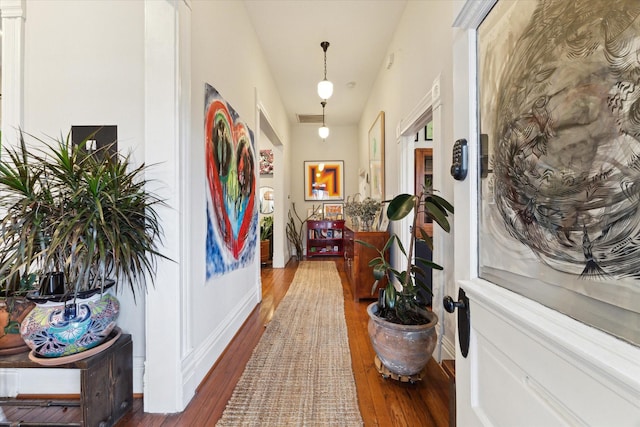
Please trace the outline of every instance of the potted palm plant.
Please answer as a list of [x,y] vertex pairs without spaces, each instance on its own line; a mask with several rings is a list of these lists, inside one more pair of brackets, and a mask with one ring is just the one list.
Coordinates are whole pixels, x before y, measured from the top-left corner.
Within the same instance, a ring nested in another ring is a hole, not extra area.
[[[155,207],[163,201],[145,188],[145,164],[134,168],[129,157],[118,153],[110,154],[108,148],[87,152],[82,144],[73,145],[69,135],[49,142],[30,136],[39,143],[29,148],[25,141],[25,134],[21,132],[19,144],[16,148],[4,148],[0,164],[0,277],[37,276],[40,288],[28,296],[38,304],[22,322],[20,330],[23,337],[35,354],[41,357],[60,357],[82,352],[103,343],[114,329],[119,310],[119,303],[114,295],[125,285],[131,289],[134,299],[137,291],[146,289],[146,277],[154,279],[156,258],[161,255],[156,248],[162,233]],[[112,292],[104,292],[112,286]]]
[[[426,283],[427,271],[417,263],[418,261],[429,268],[443,270],[441,266],[427,259],[414,257],[415,240],[422,240],[433,250],[432,238],[421,228],[416,226],[418,215],[425,215],[433,220],[446,232],[451,231],[447,215],[454,212],[454,208],[448,201],[434,193],[428,181],[419,194],[401,194],[393,198],[389,203],[386,213],[390,221],[398,221],[413,212],[414,216],[410,230],[411,238],[408,252],[397,235],[392,233],[382,250],[362,241],[357,242],[374,249],[380,255],[369,262],[376,280],[372,288],[373,293],[378,286],[378,281],[384,277],[388,277],[388,283],[379,296],[378,301],[369,305],[367,309],[370,318],[368,328],[372,344],[379,360],[391,373],[401,376],[411,376],[420,373],[426,365],[435,347],[437,338],[435,328],[438,318],[421,300],[418,295],[420,288],[431,294],[431,290]],[[403,270],[396,268],[386,259],[384,255],[394,244],[407,260]]]

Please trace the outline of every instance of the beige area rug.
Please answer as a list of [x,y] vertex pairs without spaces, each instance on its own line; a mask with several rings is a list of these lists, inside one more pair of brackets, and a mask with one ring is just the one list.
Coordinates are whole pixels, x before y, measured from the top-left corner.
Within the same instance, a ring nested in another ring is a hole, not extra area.
[[361,426],[363,422],[359,411],[348,340],[344,311],[343,293],[340,277],[333,261],[303,261],[299,265],[293,281],[252,355],[217,426]]

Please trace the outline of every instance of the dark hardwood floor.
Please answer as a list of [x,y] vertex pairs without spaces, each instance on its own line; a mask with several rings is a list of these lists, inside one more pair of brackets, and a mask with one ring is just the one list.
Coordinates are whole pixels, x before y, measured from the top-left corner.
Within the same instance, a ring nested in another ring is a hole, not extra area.
[[[371,301],[354,302],[340,258],[324,258],[324,260],[335,260],[342,279],[345,299],[345,315],[348,327],[353,369],[361,412],[365,426],[404,426],[439,427],[449,426],[449,411],[450,385],[441,367],[434,361],[429,365],[424,380],[413,384],[403,383],[381,377],[374,364],[374,353],[368,338],[366,307]],[[262,268],[263,301],[252,313],[225,352],[203,381],[187,408],[182,413],[165,415],[144,413],[142,398],[136,398],[133,409],[118,423],[117,427],[132,426],[213,426],[220,417],[244,368],[264,330],[264,325],[269,322],[279,303],[287,291],[297,269],[297,261],[291,261],[285,269]],[[73,410],[64,408],[48,408],[46,422],[62,422],[70,420]],[[24,420],[33,419],[25,413],[16,415]],[[42,409],[36,409],[32,415],[42,416]]]

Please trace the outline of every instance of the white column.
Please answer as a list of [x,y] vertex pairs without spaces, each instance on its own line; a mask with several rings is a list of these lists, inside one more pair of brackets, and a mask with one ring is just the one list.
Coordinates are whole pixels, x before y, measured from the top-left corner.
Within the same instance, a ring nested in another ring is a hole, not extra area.
[[0,112],[1,116],[2,144],[15,144],[17,130],[23,127],[24,111],[23,107],[24,101],[24,28],[26,12],[26,0],[0,0],[0,9],[2,24],[2,62],[1,91],[2,95]]
[[185,358],[190,350],[188,304],[189,300],[188,273],[184,267],[188,226],[182,218],[185,213],[185,174],[188,169],[184,164],[186,158],[184,151],[189,139],[189,108],[190,80],[189,57],[190,11],[189,4],[183,0],[145,0],[145,163],[156,165],[147,172],[147,179],[157,183],[157,188],[151,188],[166,201],[166,206],[159,209],[164,231],[162,253],[173,261],[159,260],[155,286],[148,288],[145,317],[146,355],[144,385],[144,412],[169,413],[182,411],[193,396],[193,388],[187,386],[188,380],[184,365]]

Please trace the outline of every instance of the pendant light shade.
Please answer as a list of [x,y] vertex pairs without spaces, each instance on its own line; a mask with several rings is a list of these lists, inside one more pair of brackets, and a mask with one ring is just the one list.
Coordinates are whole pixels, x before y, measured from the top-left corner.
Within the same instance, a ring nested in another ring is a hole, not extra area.
[[321,99],[325,100],[331,97],[333,92],[333,83],[328,80],[326,76],[327,72],[326,59],[326,53],[330,43],[326,41],[321,42],[321,46],[324,52],[324,79],[318,83],[317,88],[318,94]]
[[328,127],[327,127],[323,125],[323,126],[318,129],[318,133],[320,137],[320,138],[325,139],[328,137],[330,132]]
[[321,81],[320,81],[317,86],[317,92],[321,99],[327,99],[331,97],[333,92],[333,83],[325,79]]

